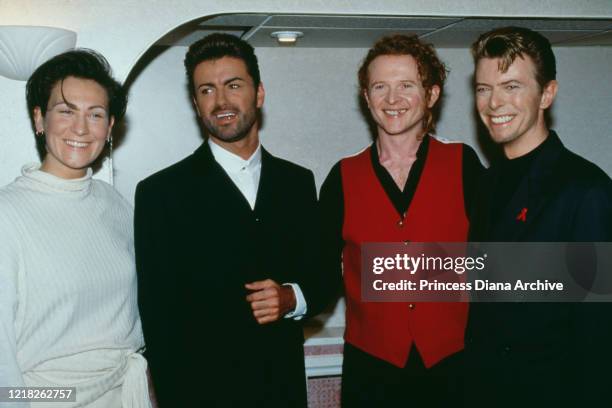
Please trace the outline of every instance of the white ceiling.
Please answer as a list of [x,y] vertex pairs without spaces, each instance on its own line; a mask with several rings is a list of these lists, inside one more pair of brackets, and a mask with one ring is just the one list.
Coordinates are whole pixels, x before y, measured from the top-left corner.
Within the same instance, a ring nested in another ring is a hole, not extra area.
[[225,32],[240,36],[256,47],[277,47],[277,41],[269,35],[274,31],[291,30],[304,32],[304,36],[297,43],[296,47],[323,48],[369,48],[375,40],[386,34],[397,33],[415,33],[440,48],[468,47],[481,33],[497,27],[512,25],[527,27],[538,31],[547,37],[553,45],[564,46],[612,46],[612,19],[521,19],[434,17],[338,16],[322,15],[279,15],[257,14],[231,14],[195,21],[173,31],[157,42],[158,45],[187,46],[206,35],[215,32]]

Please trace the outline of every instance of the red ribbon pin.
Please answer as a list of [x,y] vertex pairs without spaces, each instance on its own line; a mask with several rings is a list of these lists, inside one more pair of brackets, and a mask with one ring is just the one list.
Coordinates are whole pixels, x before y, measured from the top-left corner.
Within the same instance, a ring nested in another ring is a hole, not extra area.
[[516,218],[516,220],[524,222],[526,222],[526,217],[528,210],[528,208],[524,207],[526,208],[522,208],[520,212]]

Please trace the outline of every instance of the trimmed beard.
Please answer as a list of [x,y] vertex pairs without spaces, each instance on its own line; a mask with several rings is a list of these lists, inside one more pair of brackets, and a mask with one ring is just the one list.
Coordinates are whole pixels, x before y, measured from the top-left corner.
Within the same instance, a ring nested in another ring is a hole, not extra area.
[[209,136],[228,143],[233,143],[242,140],[247,136],[257,119],[257,109],[255,105],[252,108],[245,112],[238,112],[238,122],[234,131],[226,134],[221,128],[215,125],[205,117],[202,117],[202,122]]

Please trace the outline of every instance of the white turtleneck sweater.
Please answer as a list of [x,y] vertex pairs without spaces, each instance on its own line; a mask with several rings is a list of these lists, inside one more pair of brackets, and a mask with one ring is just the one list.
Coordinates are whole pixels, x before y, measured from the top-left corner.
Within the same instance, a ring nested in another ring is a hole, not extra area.
[[[49,386],[76,387],[76,403],[32,403],[31,407],[145,407],[149,406],[146,378],[146,362],[137,351],[144,345],[137,305],[133,241],[133,212],[131,206],[108,184],[91,178],[91,170],[81,179],[65,180],[39,170],[39,165],[27,165],[22,170],[22,176],[0,190],[0,386]],[[0,407],[16,407],[21,405],[0,402]]]

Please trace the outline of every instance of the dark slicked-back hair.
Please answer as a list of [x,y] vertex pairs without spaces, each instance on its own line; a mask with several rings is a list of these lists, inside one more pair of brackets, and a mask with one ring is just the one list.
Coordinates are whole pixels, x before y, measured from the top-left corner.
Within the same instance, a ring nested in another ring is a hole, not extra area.
[[542,89],[552,80],[556,80],[556,60],[549,40],[538,32],[526,28],[510,26],[496,29],[485,33],[480,36],[477,41],[473,43],[471,49],[475,64],[482,58],[499,58],[499,70],[505,73],[517,57],[529,56],[535,65],[535,70],[536,80]]
[[440,95],[438,99],[431,109],[426,109],[423,121],[423,127],[425,131],[433,133],[435,130],[435,123],[438,116],[441,103],[444,85],[447,74],[447,70],[444,64],[438,57],[432,45],[420,41],[417,35],[406,35],[394,34],[396,35],[386,36],[378,40],[368,52],[358,72],[359,85],[363,93],[368,91],[369,81],[369,74],[368,70],[370,65],[374,59],[380,56],[391,55],[398,56],[407,55],[411,56],[416,60],[419,76],[428,99],[430,98],[432,86],[437,85],[440,89]]
[[247,70],[253,81],[256,90],[260,83],[260,73],[257,59],[252,46],[245,41],[233,35],[220,33],[216,33],[207,36],[191,45],[186,54],[184,61],[185,68],[190,91],[193,97],[195,91],[194,86],[193,76],[195,69],[201,62],[220,59],[224,57],[231,57],[239,59],[245,63]]
[[127,95],[125,89],[112,76],[112,71],[107,61],[101,54],[89,49],[75,49],[58,55],[50,59],[37,68],[27,81],[26,88],[26,95],[28,110],[32,118],[34,108],[39,107],[43,116],[46,114],[48,103],[53,87],[68,77],[93,80],[105,89],[108,97],[109,115],[118,121],[124,116],[127,105]]

